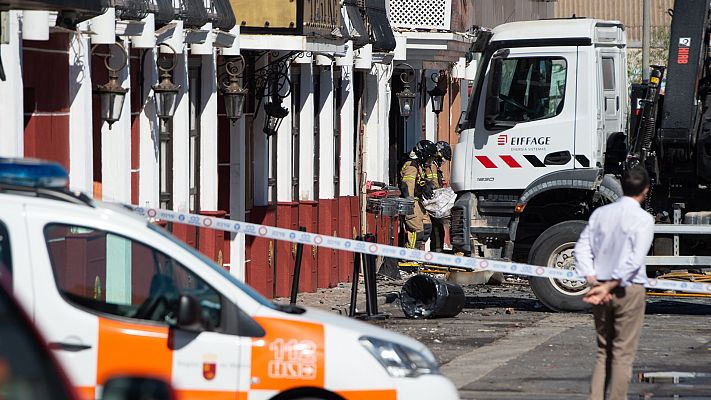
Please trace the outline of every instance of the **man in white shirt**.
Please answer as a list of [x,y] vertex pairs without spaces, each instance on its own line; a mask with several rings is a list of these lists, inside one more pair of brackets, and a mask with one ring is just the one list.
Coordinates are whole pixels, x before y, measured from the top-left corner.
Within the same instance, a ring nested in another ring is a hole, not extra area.
[[592,377],[590,400],[605,400],[605,391],[609,392],[608,400],[627,399],[627,392],[632,372],[632,367],[643,323],[645,310],[645,291],[643,284],[647,281],[645,261],[653,240],[654,218],[641,208],[649,189],[649,178],[645,168],[635,167],[624,174],[622,181],[624,197],[614,203],[599,208],[593,212],[575,247],[576,268],[579,274],[585,277],[592,287],[584,297],[584,301],[592,304],[597,335],[598,353]]

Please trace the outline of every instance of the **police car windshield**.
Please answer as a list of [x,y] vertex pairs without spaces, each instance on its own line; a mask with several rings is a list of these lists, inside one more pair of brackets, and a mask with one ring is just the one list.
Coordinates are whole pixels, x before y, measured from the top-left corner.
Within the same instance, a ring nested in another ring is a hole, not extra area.
[[148,222],[147,226],[152,230],[158,233],[169,240],[183,248],[198,258],[211,268],[221,274],[225,278],[235,285],[245,293],[259,303],[259,304],[276,310],[278,306],[264,297],[251,287],[235,278],[224,269],[216,264],[210,259],[195,249],[189,246],[172,235],[165,230]]

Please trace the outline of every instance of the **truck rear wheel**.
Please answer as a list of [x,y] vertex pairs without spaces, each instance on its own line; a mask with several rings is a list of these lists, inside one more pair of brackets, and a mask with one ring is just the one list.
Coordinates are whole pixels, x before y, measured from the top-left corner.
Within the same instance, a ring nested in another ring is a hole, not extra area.
[[[566,221],[552,226],[543,232],[532,245],[529,255],[529,263],[533,265],[545,266],[569,270],[573,270],[575,266],[573,251],[576,242],[586,225],[585,221]],[[582,301],[583,296],[590,289],[585,282],[532,277],[529,278],[531,289],[539,300],[547,307],[555,311],[588,311],[592,306]]]

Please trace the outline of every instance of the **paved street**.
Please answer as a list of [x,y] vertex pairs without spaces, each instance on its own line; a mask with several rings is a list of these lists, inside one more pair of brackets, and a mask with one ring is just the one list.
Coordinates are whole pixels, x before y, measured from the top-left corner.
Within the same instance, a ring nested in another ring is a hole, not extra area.
[[[585,399],[594,358],[595,345],[591,314],[556,314],[544,309],[525,285],[487,286],[470,286],[465,288],[467,303],[463,312],[456,318],[431,320],[405,320],[397,301],[384,305],[385,294],[399,290],[400,282],[379,281],[381,310],[392,316],[387,320],[373,323],[413,337],[427,344],[437,356],[443,373],[455,382],[463,399],[499,400],[508,399]],[[711,399],[711,326],[707,323],[711,311],[711,299],[683,299],[664,297],[649,297],[644,329],[634,371],[635,381],[631,386],[629,399]],[[349,285],[301,296],[300,302],[334,311],[347,309]],[[697,373],[696,377],[681,377],[678,384],[672,383],[673,378],[642,378],[641,373],[676,372]],[[363,309],[364,294],[359,295],[359,309]]]

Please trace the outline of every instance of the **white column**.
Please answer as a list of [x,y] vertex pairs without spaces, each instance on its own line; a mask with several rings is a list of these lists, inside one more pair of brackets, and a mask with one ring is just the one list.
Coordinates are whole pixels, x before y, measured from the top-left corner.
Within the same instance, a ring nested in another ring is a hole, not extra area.
[[159,207],[160,175],[160,142],[159,138],[160,130],[159,122],[156,114],[154,94],[152,90],[152,85],[158,82],[158,73],[156,65],[157,49],[151,49],[143,59],[143,88],[141,95],[144,100],[143,107],[139,117],[140,128],[139,143],[139,205]]
[[319,76],[320,78],[320,100],[323,105],[319,114],[319,197],[325,199],[333,199],[335,195],[334,190],[334,129],[334,104],[333,73],[332,66],[326,67],[316,67],[321,69]]
[[0,44],[0,53],[6,77],[6,81],[0,81],[0,123],[2,127],[0,131],[0,156],[7,157],[24,157],[24,122],[23,99],[22,58],[22,42],[19,18],[23,13],[19,11],[9,11],[8,16],[9,23],[8,32],[9,44]]
[[[69,164],[69,185],[71,189],[89,193],[93,193],[93,155],[92,92],[90,44],[86,34],[77,34],[70,37],[69,55],[68,59],[69,65],[69,93],[70,103],[69,126]],[[80,29],[86,28],[86,23],[80,24]]]
[[[432,110],[432,100],[428,93],[426,94],[425,109],[425,139],[436,142],[437,133],[436,130],[436,120],[437,116]],[[436,71],[430,70],[425,70],[425,79],[424,84],[426,84],[427,91],[431,90],[434,86],[434,84],[430,78],[431,74]]]
[[355,173],[354,152],[354,134],[354,123],[355,117],[354,113],[353,74],[353,70],[352,66],[342,66],[342,78],[343,76],[341,91],[342,106],[341,111],[341,136],[340,151],[341,159],[339,183],[340,183],[340,196],[351,196],[355,195],[354,188]]
[[378,87],[377,76],[371,72],[365,75],[365,86],[362,98],[363,104],[363,117],[365,120],[365,131],[363,137],[363,168],[366,180],[381,180],[382,172],[379,168],[379,155],[381,150],[378,136],[381,134],[379,130],[377,92],[378,94]]
[[[246,181],[245,170],[246,152],[245,127],[244,118],[241,118],[235,125],[231,126],[230,131],[231,138],[230,143],[230,213],[231,219],[239,221],[244,221],[246,217],[245,212],[245,185]],[[246,268],[245,247],[245,235],[241,233],[237,234],[232,233],[230,248],[230,273],[238,279],[244,281]]]
[[202,112],[200,116],[200,210],[217,210],[218,198],[217,194],[218,190],[217,143],[217,96],[216,63],[214,54],[202,56],[201,73],[201,92]]
[[380,181],[387,183],[389,182],[389,150],[390,146],[389,121],[389,117],[391,106],[391,89],[390,82],[392,74],[392,65],[377,64],[375,68],[377,72],[378,81],[378,101],[379,123],[380,127],[378,136],[380,145],[380,166],[381,176]]
[[[288,108],[289,112],[280,125],[277,134],[270,140],[276,140],[276,154],[271,155],[276,158],[277,197],[277,202],[289,202],[293,199],[292,195],[293,189],[292,184],[292,125],[293,111],[291,108],[291,94],[290,94],[282,100],[282,107]],[[288,69],[285,73],[290,77],[290,72]]]
[[389,164],[389,123],[388,119],[390,106],[389,97],[389,80],[390,70],[388,66],[376,65],[366,79],[365,107],[366,115],[366,129],[364,142],[364,169],[366,173],[366,180],[387,182],[389,178],[388,168]]
[[173,76],[174,84],[180,85],[180,92],[178,96],[177,104],[173,121],[173,206],[176,211],[189,211],[189,205],[189,105],[189,87],[187,57],[184,50],[176,49],[178,53],[176,65]]
[[313,178],[314,172],[314,122],[313,65],[310,63],[306,64],[300,64],[301,71],[300,76],[300,97],[301,103],[300,120],[299,143],[299,182],[300,200],[314,200],[314,182]]
[[[101,132],[102,141],[101,145],[102,167],[102,199],[110,201],[130,203],[131,197],[131,122],[130,107],[131,101],[130,78],[130,65],[128,62],[126,66],[119,74],[121,86],[130,90],[126,94],[120,118],[110,129],[107,123],[102,123]],[[125,51],[130,51],[128,41],[124,41]],[[116,46],[110,46],[110,51],[122,51]]]

